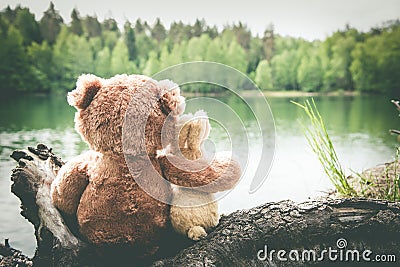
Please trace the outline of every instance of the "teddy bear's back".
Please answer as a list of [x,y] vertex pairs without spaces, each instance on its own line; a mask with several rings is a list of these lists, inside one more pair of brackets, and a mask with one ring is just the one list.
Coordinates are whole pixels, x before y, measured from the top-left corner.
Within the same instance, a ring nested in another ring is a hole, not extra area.
[[159,187],[162,194],[170,194],[170,189],[169,185],[154,177],[154,171],[153,167],[160,172],[160,167],[155,161],[152,167],[140,160],[136,160],[137,164],[134,166],[127,167],[124,159],[117,160],[111,157],[103,157],[89,172],[89,184],[82,195],[80,203],[78,207],[77,215],[81,233],[94,244],[125,244],[134,245],[143,248],[149,252],[153,250],[166,226],[169,213],[169,207],[165,204],[158,201],[141,189],[134,179],[133,175],[139,176],[148,180]]

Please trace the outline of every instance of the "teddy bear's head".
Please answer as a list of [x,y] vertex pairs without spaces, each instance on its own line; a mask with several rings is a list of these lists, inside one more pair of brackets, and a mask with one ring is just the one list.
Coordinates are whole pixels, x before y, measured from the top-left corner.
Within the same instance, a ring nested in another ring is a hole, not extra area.
[[[108,79],[103,79],[91,74],[80,75],[75,89],[68,94],[68,102],[77,109],[75,117],[75,128],[93,150],[103,153],[128,153],[132,156],[140,155],[145,153],[155,155],[157,150],[162,149],[161,138],[161,130],[165,131],[167,138],[174,138],[173,126],[177,116],[183,112],[184,106],[184,98],[180,96],[180,90],[178,86],[170,81],[166,80],[159,82],[142,75],[118,75]],[[167,128],[170,123],[171,127]]]

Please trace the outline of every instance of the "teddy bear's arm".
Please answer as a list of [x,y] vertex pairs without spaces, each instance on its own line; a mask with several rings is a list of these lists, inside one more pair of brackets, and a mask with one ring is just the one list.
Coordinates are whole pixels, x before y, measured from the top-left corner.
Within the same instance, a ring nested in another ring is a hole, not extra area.
[[78,207],[81,196],[87,185],[89,180],[88,169],[95,164],[99,157],[99,154],[93,151],[89,151],[67,162],[59,171],[55,180],[52,182],[51,193],[53,204],[60,210],[66,214],[71,215],[75,215]]
[[204,188],[197,188],[199,190],[211,193],[219,192],[233,188],[240,178],[241,176],[241,172],[239,164],[229,156],[225,154],[217,154],[211,163],[203,159],[200,159],[195,161],[191,161],[178,156],[173,155],[163,156],[159,158],[161,166],[163,167],[163,174],[171,183],[182,186],[189,187],[196,187],[213,184]]

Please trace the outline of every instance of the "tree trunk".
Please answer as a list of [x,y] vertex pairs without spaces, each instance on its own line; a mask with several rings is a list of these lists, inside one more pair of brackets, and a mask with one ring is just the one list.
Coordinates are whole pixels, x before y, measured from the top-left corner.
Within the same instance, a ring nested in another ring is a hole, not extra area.
[[[50,194],[50,185],[63,162],[44,145],[38,145],[37,148],[28,148],[28,151],[14,151],[11,157],[19,163],[13,171],[12,178],[12,192],[21,199],[21,214],[34,225],[38,248],[32,260],[6,245],[0,246],[0,254],[4,256],[0,261],[0,266],[48,266],[100,266],[113,265],[172,266],[297,266],[317,264],[323,250],[329,248],[338,250],[336,262],[340,260],[340,250],[344,256],[347,250],[359,250],[361,263],[363,263],[362,252],[366,250],[372,251],[368,258],[372,261],[377,254],[393,255],[400,262],[400,203],[361,199],[320,199],[297,204],[290,201],[283,201],[276,203],[268,203],[252,209],[238,211],[226,216],[222,216],[220,223],[205,239],[195,243],[177,235],[170,229],[165,238],[165,243],[154,259],[133,259],[119,248],[110,247],[106,248],[94,247],[81,240],[73,228],[69,228],[59,212],[51,203]],[[302,257],[303,250],[316,250],[316,259],[310,261],[314,255]],[[322,260],[326,263],[331,263],[326,254]],[[285,250],[286,254],[278,254],[277,250]],[[279,260],[278,256],[286,258],[286,261]],[[341,246],[347,242],[346,248]],[[295,249],[298,254],[290,251]]]

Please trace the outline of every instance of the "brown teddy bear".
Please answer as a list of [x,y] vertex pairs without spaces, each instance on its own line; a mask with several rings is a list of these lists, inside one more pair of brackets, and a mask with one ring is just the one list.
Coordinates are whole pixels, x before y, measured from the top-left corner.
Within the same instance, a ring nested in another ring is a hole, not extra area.
[[[76,88],[68,94],[68,102],[77,109],[75,116],[75,127],[91,150],[71,160],[61,168],[52,185],[52,199],[55,206],[66,216],[76,217],[80,234],[90,242],[97,245],[127,245],[132,247],[134,254],[151,255],[157,251],[169,217],[169,205],[156,199],[145,191],[136,181],[146,181],[158,194],[157,199],[170,199],[172,192],[171,184],[189,187],[196,187],[208,193],[231,189],[237,182],[241,175],[240,166],[228,156],[215,157],[211,163],[203,160],[190,161],[179,155],[167,155],[157,156],[168,144],[162,145],[162,130],[166,131],[167,141],[173,144],[173,138],[177,138],[176,128],[177,118],[183,111],[185,101],[177,85],[168,80],[156,81],[143,75],[118,75],[109,79],[104,79],[88,74],[79,77]],[[128,112],[131,122],[127,127],[124,123]],[[123,130],[128,137],[127,144],[123,142]],[[144,121],[145,127],[139,125]]]
[[[199,240],[207,235],[206,230],[217,225],[219,221],[218,206],[213,194],[204,192],[190,188],[174,188],[173,199],[173,203],[178,202],[171,207],[170,216],[172,227],[178,232],[187,236],[193,240]],[[208,136],[210,131],[210,127],[207,115],[204,111],[199,111],[194,114],[180,115],[177,126],[179,150],[185,158],[192,160],[196,160],[205,156],[201,148],[202,143]]]

